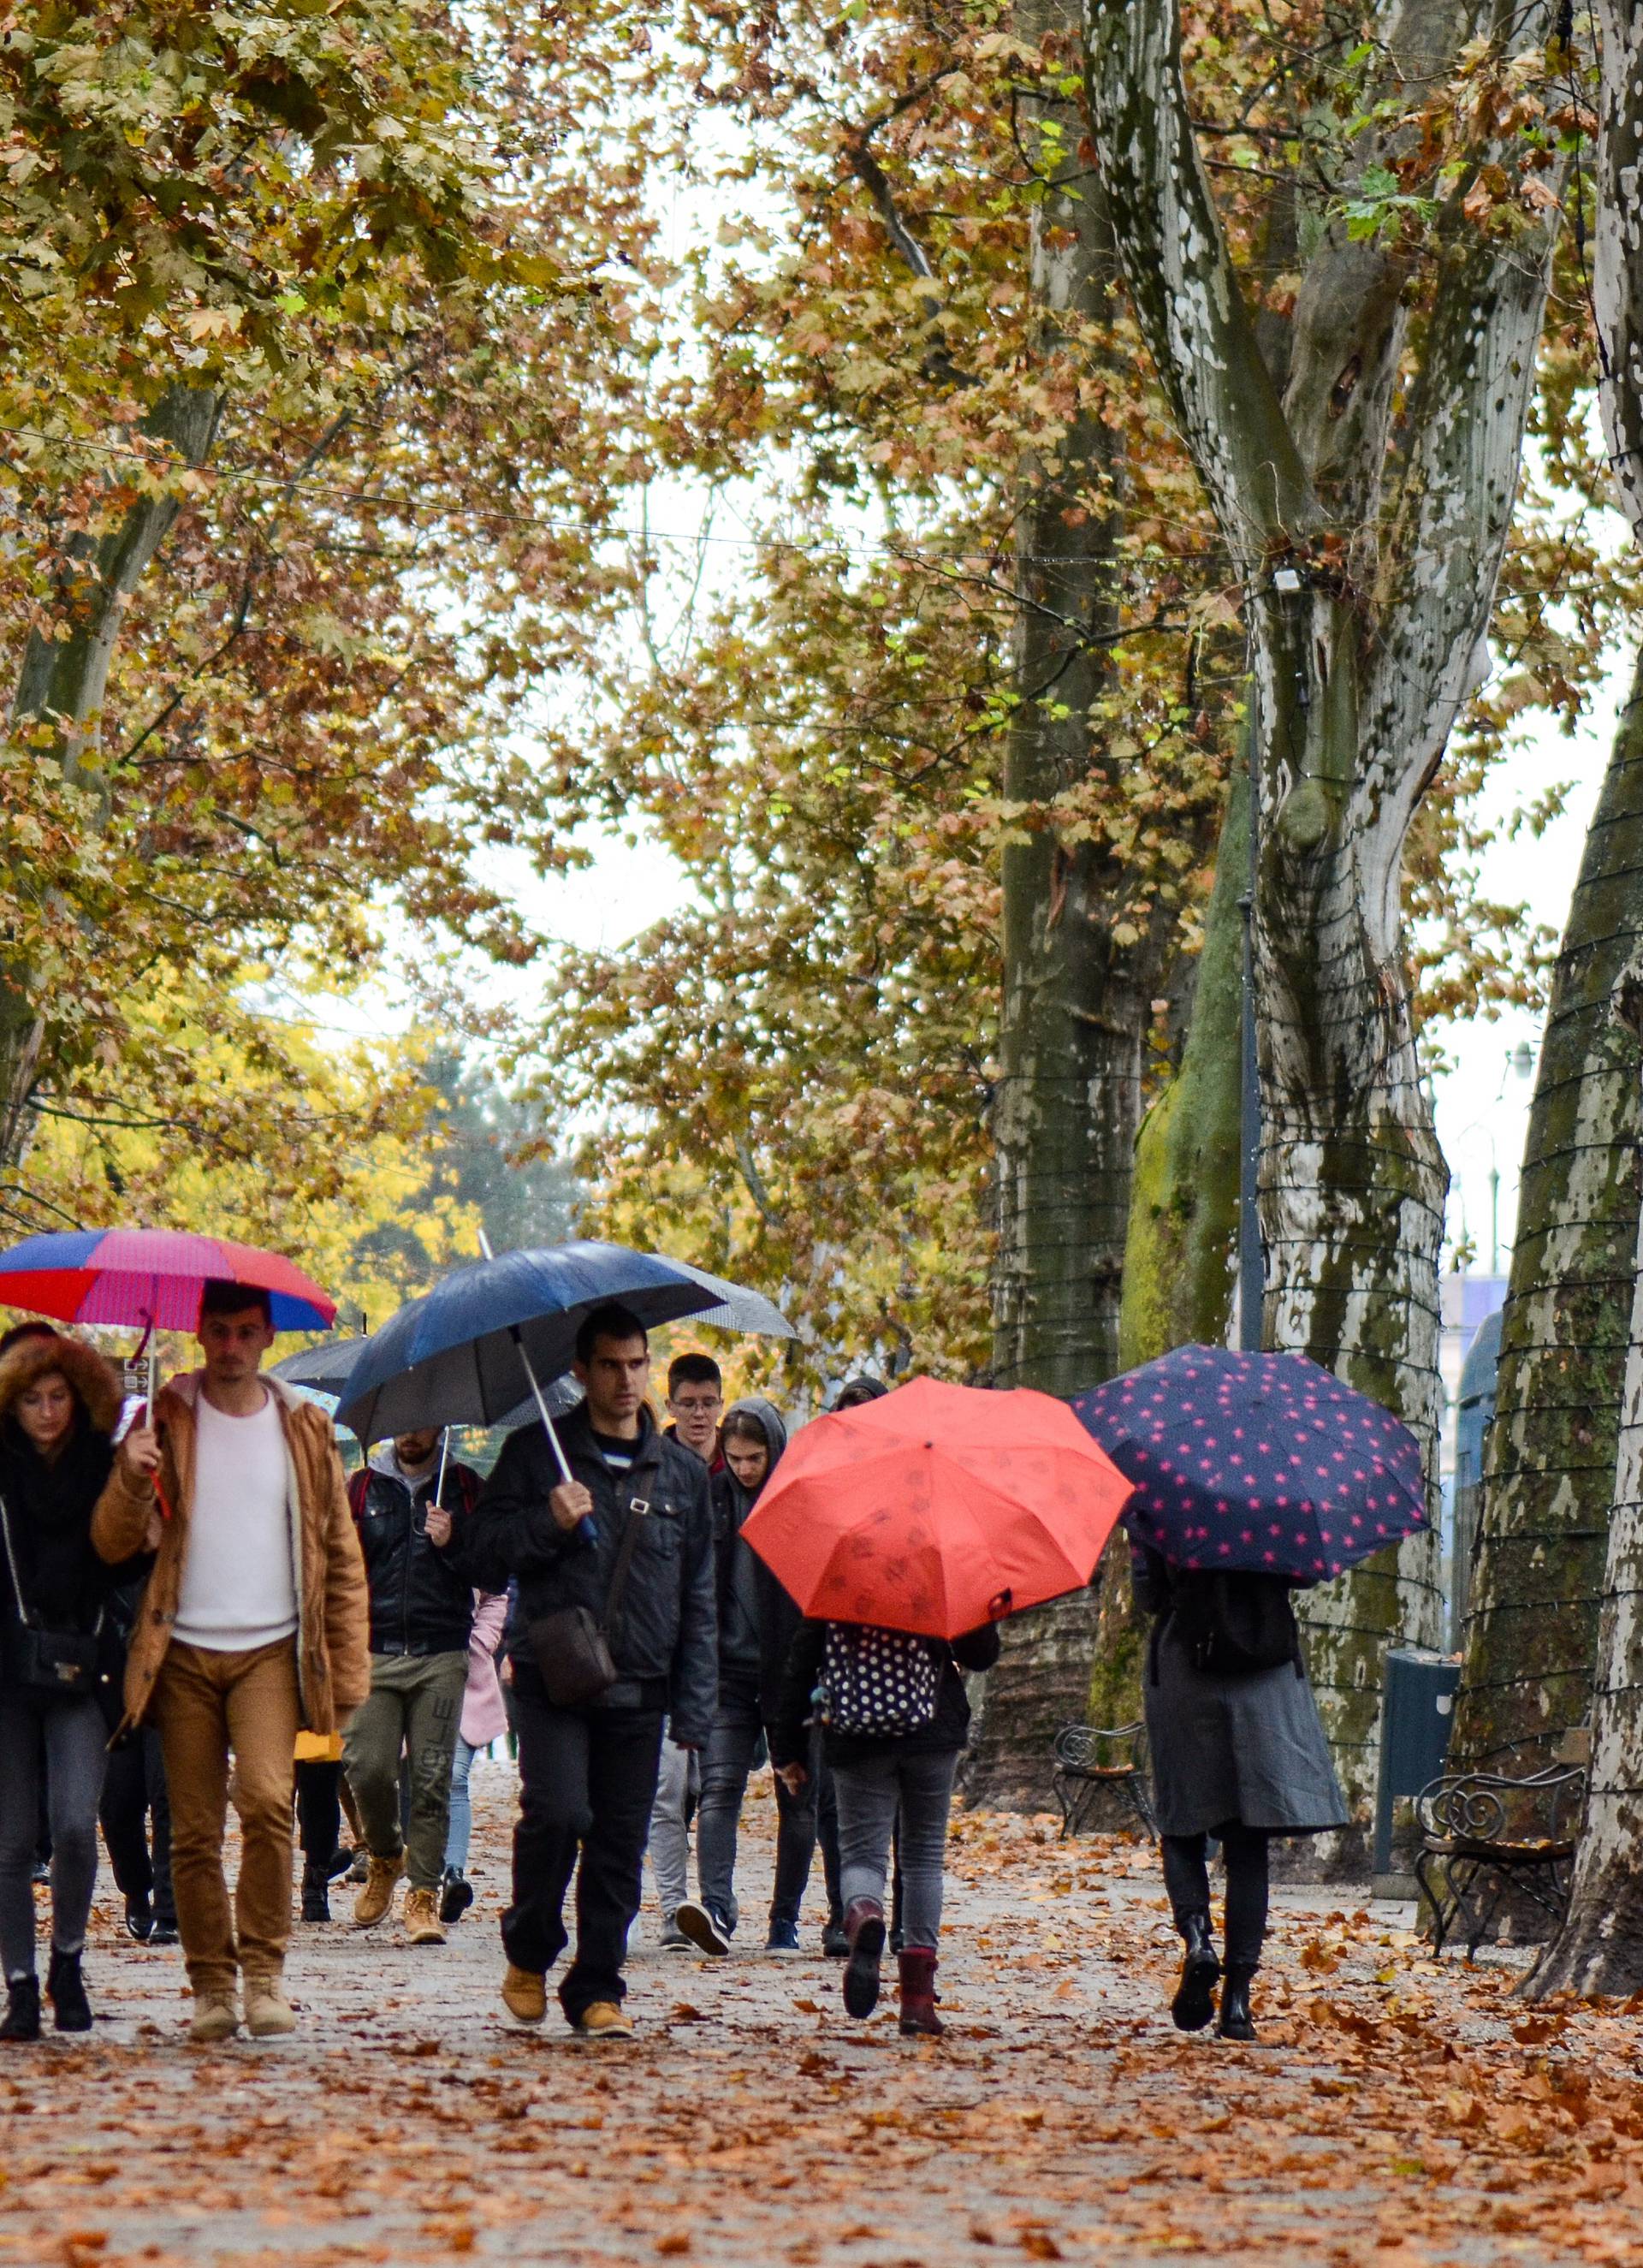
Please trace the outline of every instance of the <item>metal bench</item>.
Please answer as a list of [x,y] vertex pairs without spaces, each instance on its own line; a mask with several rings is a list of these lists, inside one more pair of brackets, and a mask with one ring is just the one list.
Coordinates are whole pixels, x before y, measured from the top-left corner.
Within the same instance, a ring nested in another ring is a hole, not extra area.
[[1114,1729],[1070,1724],[1062,1727],[1054,1742],[1055,1765],[1052,1784],[1063,1815],[1062,1839],[1077,1836],[1087,1821],[1103,1791],[1116,1795],[1132,1813],[1149,1838],[1157,1840],[1157,1827],[1146,1778],[1144,1724],[1139,1721]]
[[1475,1955],[1504,1899],[1521,1896],[1542,1911],[1556,1929],[1566,1915],[1586,1778],[1583,1765],[1565,1764],[1520,1778],[1478,1771],[1447,1774],[1431,1781],[1416,1800],[1421,1842],[1413,1872],[1430,1911],[1434,1955],[1458,1927],[1464,1933],[1469,1955]]

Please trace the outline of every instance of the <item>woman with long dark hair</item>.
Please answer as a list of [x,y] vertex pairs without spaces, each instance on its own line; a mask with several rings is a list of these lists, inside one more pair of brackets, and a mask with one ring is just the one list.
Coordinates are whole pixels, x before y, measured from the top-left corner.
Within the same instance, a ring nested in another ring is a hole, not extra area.
[[81,1976],[81,1959],[97,1871],[97,1826],[108,1733],[106,1696],[119,1690],[105,1627],[110,1590],[135,1570],[106,1566],[91,1546],[91,1517],[109,1472],[122,1396],[117,1373],[92,1348],[39,1326],[24,1326],[0,1342],[0,1949],[8,1994],[0,2039],[34,2039],[41,2029],[32,1875],[42,1779],[51,1840],[52,1948],[47,1983],[58,2030],[86,2031],[93,2020]]

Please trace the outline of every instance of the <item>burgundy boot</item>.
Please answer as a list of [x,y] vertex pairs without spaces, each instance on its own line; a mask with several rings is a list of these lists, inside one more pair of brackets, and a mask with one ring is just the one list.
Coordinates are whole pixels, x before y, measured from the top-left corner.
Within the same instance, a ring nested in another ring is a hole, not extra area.
[[905,2036],[942,2037],[945,2029],[936,2012],[935,1977],[938,1959],[933,1950],[924,1948],[903,1949],[899,1955],[900,1996],[900,2032]]
[[851,1900],[844,1919],[849,1951],[843,1980],[843,1995],[847,2013],[857,2018],[867,2018],[877,2006],[880,1988],[880,1967],[886,1933],[884,1911],[880,1900],[865,1896]]

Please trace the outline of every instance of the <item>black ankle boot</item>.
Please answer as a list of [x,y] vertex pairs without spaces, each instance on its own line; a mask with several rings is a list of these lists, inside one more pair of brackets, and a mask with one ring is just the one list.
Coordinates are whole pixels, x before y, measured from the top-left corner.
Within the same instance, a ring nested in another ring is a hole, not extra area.
[[306,1924],[328,1924],[331,1918],[328,1899],[328,1877],[324,1868],[306,1867],[302,1880],[301,1918]]
[[9,1980],[7,1986],[7,2009],[4,2019],[0,2019],[0,2039],[24,2041],[39,2039],[41,2032],[41,2004],[38,1981],[33,1975]]
[[1245,2043],[1256,2043],[1258,2036],[1251,2014],[1250,1989],[1256,1965],[1253,1962],[1227,1962],[1227,1983],[1221,1997],[1219,2029],[1221,2037]]
[[70,2032],[90,2031],[92,2025],[92,2014],[81,1976],[81,1955],[53,1949],[48,1967],[46,1991],[54,2006],[55,2027],[59,2031]]
[[1176,1923],[1186,1950],[1180,1980],[1171,2004],[1172,2021],[1183,2031],[1200,2031],[1210,2024],[1215,2014],[1215,1988],[1221,1972],[1212,1937],[1209,1915],[1201,1911],[1181,1916]]

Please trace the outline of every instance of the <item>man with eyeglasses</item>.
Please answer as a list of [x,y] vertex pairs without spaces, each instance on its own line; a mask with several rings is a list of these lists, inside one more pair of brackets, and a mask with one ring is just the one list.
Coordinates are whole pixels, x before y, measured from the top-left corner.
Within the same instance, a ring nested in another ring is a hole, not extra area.
[[[689,1897],[689,1827],[700,1792],[700,1756],[664,1737],[657,1795],[652,1815],[649,1849],[662,1921],[660,1945],[666,1950],[691,1952],[696,1948],[675,1924],[676,1909]],[[688,1351],[673,1359],[667,1374],[668,1433],[716,1474],[724,1469],[718,1433],[725,1404],[719,1366],[706,1354]]]

